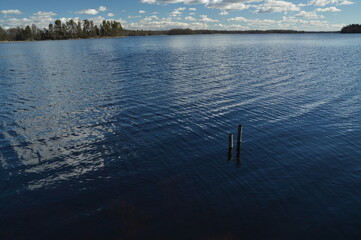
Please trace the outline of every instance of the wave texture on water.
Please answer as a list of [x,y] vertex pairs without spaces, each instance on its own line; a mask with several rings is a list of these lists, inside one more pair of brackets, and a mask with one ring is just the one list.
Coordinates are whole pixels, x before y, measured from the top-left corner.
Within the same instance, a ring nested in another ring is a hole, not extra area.
[[[0,236],[5,239],[33,236],[38,238],[107,239],[171,239],[256,239],[353,238],[360,237],[361,216],[361,147],[361,58],[361,43],[359,35],[319,34],[286,35],[219,35],[132,37],[127,38],[16,43],[4,43],[0,45],[0,214]],[[227,160],[227,135],[232,131],[235,135],[238,124],[244,124],[244,140],[238,164],[234,150],[232,162]]]

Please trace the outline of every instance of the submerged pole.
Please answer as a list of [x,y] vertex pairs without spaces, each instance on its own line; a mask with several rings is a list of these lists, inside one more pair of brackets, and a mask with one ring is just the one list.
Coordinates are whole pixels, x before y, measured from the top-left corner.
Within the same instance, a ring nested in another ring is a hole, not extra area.
[[239,125],[238,127],[237,142],[238,146],[241,142],[242,144],[242,137],[243,125]]
[[228,147],[229,149],[233,149],[233,135],[231,132],[228,136]]

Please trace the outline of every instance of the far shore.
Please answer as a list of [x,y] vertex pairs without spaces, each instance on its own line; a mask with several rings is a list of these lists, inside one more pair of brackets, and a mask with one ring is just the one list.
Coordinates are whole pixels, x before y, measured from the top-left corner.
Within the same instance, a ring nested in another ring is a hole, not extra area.
[[211,30],[192,30],[192,33],[182,33],[182,32],[171,34],[170,32],[171,30],[162,31],[150,30],[126,30],[127,34],[123,36],[113,36],[99,37],[79,38],[57,39],[33,40],[29,40],[7,41],[0,41],[0,43],[26,42],[50,41],[78,40],[95,39],[107,39],[120,38],[136,36],[164,36],[181,35],[185,36],[186,35],[232,35],[253,34],[251,35],[258,34],[282,34],[280,35],[287,34],[329,34],[342,33],[339,31],[305,31],[283,30],[261,30],[239,31],[233,31]]
[[77,38],[61,39],[57,39],[51,40],[53,39],[37,40],[26,40],[10,41],[0,41],[0,43],[6,43],[23,42],[39,42],[52,41],[56,41],[73,40],[79,40],[96,39],[102,39],[119,38],[123,38],[127,36],[115,36],[113,37],[98,37],[82,38]]
[[76,22],[72,20],[64,22],[58,19],[54,23],[50,23],[48,28],[39,29],[36,25],[4,29],[0,25],[0,41],[5,42],[13,42],[59,40],[68,40],[114,38],[133,36],[149,36],[172,35],[191,35],[214,34],[318,34],[357,33],[361,33],[361,24],[353,24],[345,26],[339,31],[310,31],[286,29],[251,30],[224,30],[198,29],[194,30],[189,28],[175,28],[168,30],[140,30],[124,29],[119,21],[110,20],[105,20],[98,26],[91,20],[85,20]]

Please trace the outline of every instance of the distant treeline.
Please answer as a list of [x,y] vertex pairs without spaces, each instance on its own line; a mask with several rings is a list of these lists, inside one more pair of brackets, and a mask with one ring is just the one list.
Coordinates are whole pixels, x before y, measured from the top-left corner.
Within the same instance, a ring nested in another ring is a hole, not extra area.
[[361,25],[359,24],[352,24],[347,26],[346,26],[341,29],[341,33],[361,33]]
[[106,21],[104,20],[100,26],[95,25],[93,21],[85,20],[76,22],[72,20],[62,23],[61,20],[56,20],[54,24],[53,23],[49,24],[48,28],[39,29],[36,25],[21,27],[6,29],[0,27],[0,41],[22,41],[45,40],[83,39],[89,38],[110,37],[124,36],[125,32],[120,23],[116,21]]
[[157,31],[135,30],[126,30],[126,35],[129,36],[141,36],[162,35],[183,35],[202,34],[247,34],[268,33],[305,33],[304,31],[284,30],[251,30],[241,31],[219,30],[202,30],[182,29],[170,29],[172,30]]
[[[30,26],[5,29],[0,26],[0,41],[22,41],[45,40],[83,39],[90,38],[115,37],[126,36],[140,36],[163,35],[180,35],[203,34],[258,34],[279,33],[283,34],[292,33],[323,33],[321,32],[312,32],[289,30],[245,30],[241,31],[233,30],[203,30],[181,29],[161,30],[157,31],[151,30],[127,30],[123,29],[120,22],[114,21],[108,21],[104,20],[99,26],[95,25],[93,21],[85,20],[76,22],[71,20],[64,22],[57,20],[53,23],[49,24],[48,28],[41,29],[34,25]],[[342,28],[341,33],[361,33],[361,25],[353,24]]]

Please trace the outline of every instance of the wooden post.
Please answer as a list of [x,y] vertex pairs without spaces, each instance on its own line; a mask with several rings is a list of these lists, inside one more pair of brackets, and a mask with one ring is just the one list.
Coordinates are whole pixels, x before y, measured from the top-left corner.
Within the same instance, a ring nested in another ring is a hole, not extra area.
[[242,136],[243,126],[241,125],[239,125],[238,128],[237,142],[238,146],[241,142],[242,144]]
[[231,132],[228,136],[228,147],[229,149],[233,149],[233,135]]

